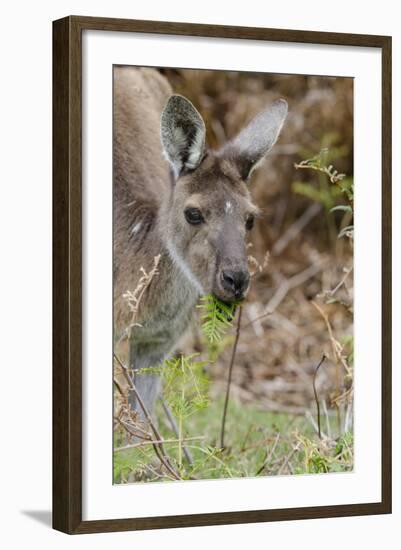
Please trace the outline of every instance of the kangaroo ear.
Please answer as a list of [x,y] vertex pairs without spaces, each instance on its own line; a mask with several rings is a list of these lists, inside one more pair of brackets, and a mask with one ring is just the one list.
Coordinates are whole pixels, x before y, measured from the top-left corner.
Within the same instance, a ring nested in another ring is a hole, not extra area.
[[166,157],[172,166],[175,176],[178,177],[184,169],[195,169],[201,161],[204,152],[206,131],[204,122],[201,116],[189,100],[179,95],[172,95],[168,101],[161,116],[161,139]]
[[273,146],[277,140],[279,135],[288,111],[288,106],[286,100],[280,99],[272,104],[270,108],[257,115],[233,140],[223,147],[221,154],[228,157],[237,164],[242,178],[247,181],[253,171]]

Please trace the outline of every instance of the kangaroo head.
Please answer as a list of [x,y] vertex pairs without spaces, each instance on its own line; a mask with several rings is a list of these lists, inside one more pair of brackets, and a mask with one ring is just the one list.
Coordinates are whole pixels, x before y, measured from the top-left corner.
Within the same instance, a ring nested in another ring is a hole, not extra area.
[[283,100],[275,101],[270,108],[257,115],[235,138],[217,151],[206,150],[205,145],[206,128],[202,118],[190,101],[180,95],[174,95],[169,100],[161,116],[161,140],[165,155],[171,166],[173,182],[169,199],[162,211],[162,237],[172,258],[196,287],[201,294],[212,293],[224,301],[242,300],[248,289],[250,276],[248,269],[246,246],[246,233],[251,229],[258,210],[252,203],[248,187],[250,176],[254,168],[262,161],[277,139],[287,113],[287,103]]

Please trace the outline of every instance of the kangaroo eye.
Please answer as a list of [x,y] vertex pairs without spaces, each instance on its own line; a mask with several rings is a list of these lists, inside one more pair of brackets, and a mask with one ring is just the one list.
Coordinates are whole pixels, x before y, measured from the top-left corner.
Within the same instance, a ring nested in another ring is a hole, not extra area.
[[253,228],[254,222],[254,217],[253,215],[249,215],[245,223],[246,230],[251,230]]
[[204,221],[202,214],[200,210],[196,208],[189,208],[184,211],[184,213],[185,217],[188,223],[195,225],[200,224]]

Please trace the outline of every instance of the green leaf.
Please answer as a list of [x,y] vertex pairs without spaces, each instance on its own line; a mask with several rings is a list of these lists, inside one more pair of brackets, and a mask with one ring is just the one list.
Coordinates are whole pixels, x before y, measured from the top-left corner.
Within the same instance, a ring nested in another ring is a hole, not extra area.
[[228,329],[231,328],[237,303],[232,303],[228,304],[211,295],[208,295],[201,298],[201,305],[197,306],[204,310],[204,312],[201,317],[202,321],[202,330],[209,343],[215,343],[221,340]]

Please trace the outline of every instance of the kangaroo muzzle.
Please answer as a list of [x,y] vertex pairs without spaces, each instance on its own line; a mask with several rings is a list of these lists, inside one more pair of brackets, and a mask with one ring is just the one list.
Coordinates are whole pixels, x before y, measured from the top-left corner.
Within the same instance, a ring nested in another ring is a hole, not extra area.
[[221,285],[226,292],[232,294],[234,298],[239,300],[243,298],[249,286],[250,276],[248,270],[242,269],[225,269],[221,271]]

